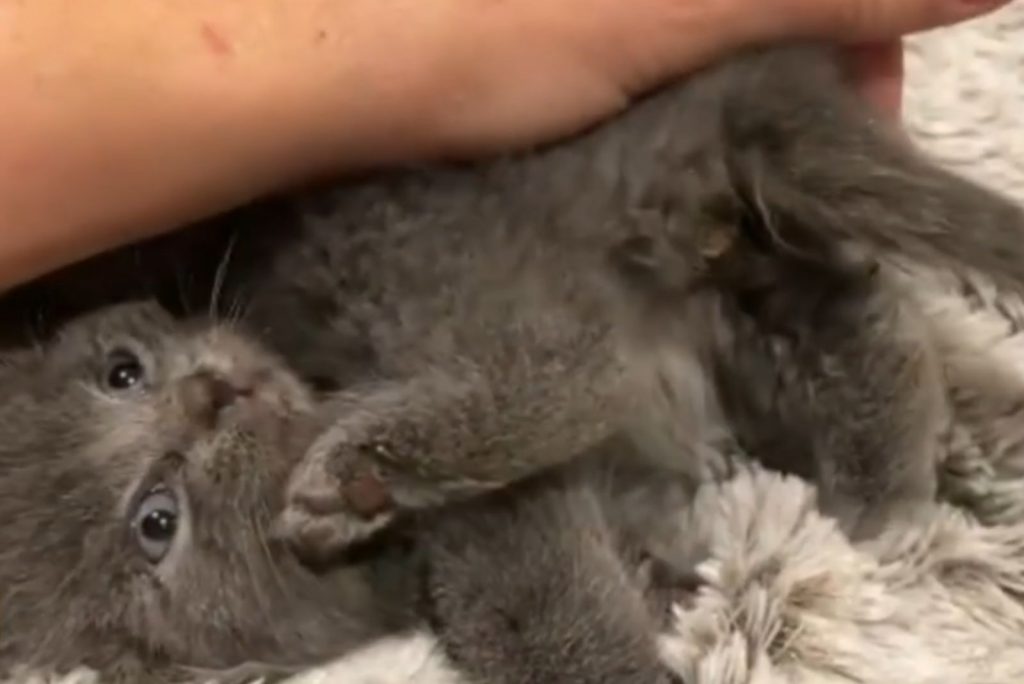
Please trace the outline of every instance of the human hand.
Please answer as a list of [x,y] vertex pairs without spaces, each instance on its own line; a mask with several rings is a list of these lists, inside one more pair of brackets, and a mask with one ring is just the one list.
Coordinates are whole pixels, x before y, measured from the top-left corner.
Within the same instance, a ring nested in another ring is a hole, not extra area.
[[1006,4],[1003,0],[521,0],[496,3],[456,2],[466,17],[459,17],[445,51],[459,60],[433,72],[440,79],[435,92],[442,93],[439,113],[428,102],[419,121],[436,123],[434,144],[443,152],[470,153],[537,142],[566,134],[615,112],[644,91],[746,45],[792,38],[820,38],[850,45],[850,75],[867,97],[892,114],[898,113],[902,86],[902,35],[971,18]]

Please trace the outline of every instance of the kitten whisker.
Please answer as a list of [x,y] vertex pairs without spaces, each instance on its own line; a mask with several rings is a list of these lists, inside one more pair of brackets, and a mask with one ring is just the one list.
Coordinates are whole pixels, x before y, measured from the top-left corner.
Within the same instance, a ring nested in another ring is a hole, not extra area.
[[215,273],[214,280],[211,290],[208,315],[212,321],[216,322],[218,318],[219,299],[223,290],[227,273],[234,248],[236,244],[238,233],[236,232],[231,235],[230,239]]
[[187,272],[180,268],[176,268],[173,275],[174,279],[176,292],[178,299],[178,303],[186,317],[190,317],[192,313],[191,308],[192,308],[185,281],[183,274]]
[[251,300],[246,299],[241,293],[235,293],[232,297],[231,303],[228,309],[226,317],[227,317],[226,323],[231,326],[235,326],[245,319],[249,311],[251,304]]
[[288,584],[281,575],[268,542],[269,536],[266,528],[261,520],[257,519],[254,521],[255,533],[259,549],[266,562],[266,567],[270,568],[270,575],[276,589],[280,591],[282,595],[289,599],[293,597],[294,593]]

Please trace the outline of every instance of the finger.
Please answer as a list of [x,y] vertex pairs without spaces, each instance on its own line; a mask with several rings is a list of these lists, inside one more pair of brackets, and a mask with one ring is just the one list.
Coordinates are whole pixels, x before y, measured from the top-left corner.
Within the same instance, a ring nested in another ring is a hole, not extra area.
[[747,2],[740,0],[728,0],[736,3],[737,21],[746,12],[751,31],[762,39],[809,37],[831,39],[854,43],[892,39],[910,33],[955,23],[990,12],[1006,4],[1008,0],[755,0]]
[[[654,83],[719,58],[738,48],[754,44],[801,38],[835,41],[851,45],[890,41],[909,33],[954,23],[990,12],[1006,4],[1010,0],[644,0],[599,3],[609,16],[595,12],[593,18],[623,29],[615,41],[607,36],[602,45],[618,45],[619,51],[607,50],[610,58],[630,54],[636,58],[623,60],[630,71],[620,79],[631,93],[644,90]],[[620,4],[629,10],[619,17],[613,10]]]
[[904,56],[902,41],[897,40],[859,45],[849,48],[849,67],[851,80],[867,99],[888,116],[897,117],[901,114],[902,104],[904,67],[903,60]]

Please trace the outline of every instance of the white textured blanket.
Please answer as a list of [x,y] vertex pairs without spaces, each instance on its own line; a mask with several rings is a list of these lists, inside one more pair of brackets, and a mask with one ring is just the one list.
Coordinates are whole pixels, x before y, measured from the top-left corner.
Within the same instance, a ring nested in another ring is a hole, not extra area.
[[[751,469],[725,484],[708,484],[679,522],[681,533],[706,555],[701,570],[706,585],[689,605],[678,607],[677,628],[663,638],[665,659],[690,684],[860,683],[871,684],[1019,684],[1024,682],[1024,401],[1024,301],[999,293],[985,283],[956,283],[922,276],[921,293],[933,315],[958,332],[960,343],[951,351],[960,361],[989,365],[1015,397],[1010,402],[982,387],[954,387],[959,410],[957,435],[944,461],[943,478],[950,504],[928,523],[892,532],[869,549],[855,549],[815,512],[812,489],[802,482]],[[1019,0],[993,16],[912,40],[907,115],[911,132],[943,162],[1024,200],[1024,0]],[[462,681],[448,667],[428,634],[379,644],[296,680],[296,684],[456,684]],[[85,674],[68,679],[68,684],[93,680]]]

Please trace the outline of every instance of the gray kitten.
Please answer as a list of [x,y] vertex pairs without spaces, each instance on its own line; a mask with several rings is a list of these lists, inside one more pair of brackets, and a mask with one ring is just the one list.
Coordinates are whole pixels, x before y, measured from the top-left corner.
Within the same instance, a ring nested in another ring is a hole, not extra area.
[[288,509],[276,529],[310,557],[331,555],[378,530],[400,513],[495,489],[564,461],[611,434],[626,431],[651,455],[683,468],[696,460],[687,452],[735,433],[741,446],[765,461],[818,478],[827,503],[859,534],[869,534],[894,513],[931,498],[934,486],[933,450],[945,416],[941,379],[925,325],[875,258],[892,254],[959,269],[977,268],[1019,288],[1024,281],[1024,214],[1015,204],[939,168],[916,153],[846,87],[830,51],[810,46],[753,51],[668,88],[574,141],[491,163],[378,175],[314,195],[291,221],[272,228],[278,243],[263,260],[241,253],[261,242],[255,233],[241,233],[237,296],[248,302],[245,318],[251,329],[324,391],[319,411],[323,429],[291,479]]
[[225,327],[176,322],[154,305],[123,305],[72,322],[45,345],[2,357],[0,418],[0,678],[23,666],[64,671],[85,664],[102,672],[104,682],[250,681],[257,675],[282,675],[338,657],[375,638],[433,622],[443,645],[461,670],[491,682],[577,681],[654,683],[664,676],[654,651],[655,617],[646,605],[621,543],[610,530],[594,487],[578,476],[556,476],[462,508],[431,513],[349,561],[312,569],[267,533],[283,504],[283,482],[308,441],[312,403],[307,391],[277,359]]

